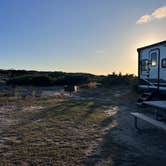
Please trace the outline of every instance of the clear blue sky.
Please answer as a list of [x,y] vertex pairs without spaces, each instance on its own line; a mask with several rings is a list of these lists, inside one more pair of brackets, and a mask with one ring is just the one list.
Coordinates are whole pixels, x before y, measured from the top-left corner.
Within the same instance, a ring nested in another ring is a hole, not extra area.
[[74,72],[88,72],[98,74],[107,74],[113,71],[127,73],[137,73],[137,55],[136,48],[148,44],[166,39],[166,17],[162,17],[161,19],[153,19],[146,23],[136,23],[140,17],[154,12],[158,8],[166,6],[166,1],[164,0],[111,0],[0,0],[0,7],[0,68],[6,69],[10,68],[21,69],[29,69]]

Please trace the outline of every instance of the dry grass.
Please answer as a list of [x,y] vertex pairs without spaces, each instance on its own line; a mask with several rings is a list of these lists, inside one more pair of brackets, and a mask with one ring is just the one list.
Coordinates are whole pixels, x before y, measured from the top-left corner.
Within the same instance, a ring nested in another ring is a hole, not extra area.
[[[166,145],[165,141],[166,137],[166,134],[158,130],[150,129],[142,135],[136,132],[133,126],[133,118],[130,114],[131,111],[140,111],[135,104],[138,94],[134,93],[129,87],[125,87],[112,87],[111,89],[103,88],[85,89],[75,96],[71,98],[64,98],[62,95],[56,98],[54,97],[35,98],[29,97],[23,99],[19,98],[12,98],[0,97],[0,165],[7,166],[19,165],[28,166],[44,165],[69,166],[82,165],[107,166],[114,165],[118,166],[127,165],[165,165]],[[146,128],[147,124],[142,123],[141,127]],[[145,107],[140,110],[145,112]]]
[[8,126],[1,127],[0,146],[1,165],[24,165],[29,164],[49,165],[47,164],[58,165],[81,165],[84,161],[87,156],[93,149],[89,150],[89,144],[94,143],[92,142],[100,137],[100,133],[96,126],[98,126],[105,116],[105,114],[100,110],[95,108],[93,102],[86,101],[78,102],[80,101],[61,100],[63,99],[57,100],[53,98],[49,98],[33,99],[29,98],[24,100],[16,100],[12,99],[8,100],[8,105],[15,104],[14,110],[9,111],[5,118],[9,118],[12,121],[16,120],[16,123],[12,123]]

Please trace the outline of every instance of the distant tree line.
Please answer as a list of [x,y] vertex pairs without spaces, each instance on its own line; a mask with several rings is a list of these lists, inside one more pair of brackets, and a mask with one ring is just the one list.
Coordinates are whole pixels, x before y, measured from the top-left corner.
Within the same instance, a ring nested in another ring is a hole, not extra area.
[[39,86],[43,86],[64,85],[80,85],[95,81],[96,81],[96,76],[92,74],[82,73],[74,73],[56,72],[51,72],[35,71],[17,70],[0,70],[0,74],[2,75],[6,75],[8,78],[6,81],[8,85],[24,85]]
[[106,76],[102,75],[99,76],[91,74],[85,73],[68,73],[56,71],[55,72],[43,71],[37,71],[17,70],[0,70],[0,76],[5,75],[6,81],[8,85],[17,85],[46,86],[61,85],[59,86],[70,85],[81,85],[86,84],[91,82],[95,82],[100,83],[101,86],[108,87],[120,85],[129,85],[136,86],[137,84],[137,77],[132,74],[128,74],[122,75],[121,73],[117,74],[114,71],[113,73]]
[[123,75],[121,73],[117,74],[114,71],[113,73],[108,75],[104,77],[100,80],[101,85],[103,85],[105,87],[117,86],[122,85],[130,85],[134,87],[136,87],[138,82],[138,79],[135,75],[131,74],[127,74]]

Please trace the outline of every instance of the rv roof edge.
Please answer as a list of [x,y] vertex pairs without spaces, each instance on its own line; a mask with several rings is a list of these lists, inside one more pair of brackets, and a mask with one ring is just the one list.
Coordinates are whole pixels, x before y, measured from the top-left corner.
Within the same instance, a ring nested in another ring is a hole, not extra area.
[[153,44],[146,46],[138,48],[137,51],[138,52],[142,50],[147,48],[156,46],[164,44],[166,44],[166,40]]

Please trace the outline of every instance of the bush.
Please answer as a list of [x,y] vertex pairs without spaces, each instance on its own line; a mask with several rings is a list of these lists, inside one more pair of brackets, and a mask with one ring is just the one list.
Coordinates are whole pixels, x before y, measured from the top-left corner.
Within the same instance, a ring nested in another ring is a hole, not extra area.
[[20,76],[12,78],[8,80],[7,84],[12,85],[25,85],[40,86],[48,86],[53,85],[54,80],[51,78],[47,76],[30,76],[32,75],[28,76],[27,75],[25,76]]
[[130,85],[134,87],[135,86],[136,88],[137,84],[137,77],[132,74],[130,74],[122,75],[121,73],[117,75],[118,74],[113,73],[110,75],[106,76],[102,78],[100,82],[103,86],[107,87],[121,85]]

